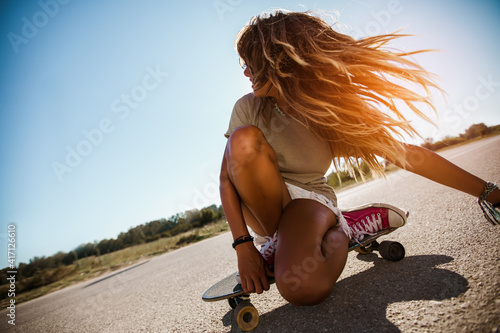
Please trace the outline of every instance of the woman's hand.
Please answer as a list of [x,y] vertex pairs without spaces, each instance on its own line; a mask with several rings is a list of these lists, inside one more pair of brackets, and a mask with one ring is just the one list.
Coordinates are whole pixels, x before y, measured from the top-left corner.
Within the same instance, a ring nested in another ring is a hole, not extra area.
[[263,258],[251,241],[237,245],[236,249],[238,260],[238,266],[241,283],[243,290],[247,293],[255,292],[261,294],[265,290],[269,290],[270,286],[268,276],[275,276],[266,265]]

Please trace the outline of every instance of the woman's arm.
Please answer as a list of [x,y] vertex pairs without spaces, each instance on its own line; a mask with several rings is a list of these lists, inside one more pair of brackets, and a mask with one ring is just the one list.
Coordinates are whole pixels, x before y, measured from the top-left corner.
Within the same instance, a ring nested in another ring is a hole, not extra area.
[[[475,197],[479,197],[486,185],[485,181],[466,171],[437,154],[425,148],[408,144],[403,144],[406,154],[406,166],[401,165],[398,161],[389,161],[406,170],[427,178],[441,184],[469,194]],[[500,203],[500,190],[496,189],[488,197],[488,201],[495,205]]]

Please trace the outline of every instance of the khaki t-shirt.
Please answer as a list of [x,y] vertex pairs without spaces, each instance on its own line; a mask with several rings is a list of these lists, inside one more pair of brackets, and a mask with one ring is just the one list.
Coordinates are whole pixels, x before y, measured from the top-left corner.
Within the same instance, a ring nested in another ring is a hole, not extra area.
[[317,193],[324,195],[336,204],[337,199],[332,187],[326,184],[326,179],[325,175],[332,163],[332,156],[329,144],[310,131],[306,127],[290,117],[281,115],[271,103],[265,103],[263,99],[256,97],[251,93],[242,97],[236,102],[232,113],[228,131],[224,134],[228,138],[236,128],[247,125],[254,125],[261,130],[277,155],[279,169],[283,178],[286,182]]

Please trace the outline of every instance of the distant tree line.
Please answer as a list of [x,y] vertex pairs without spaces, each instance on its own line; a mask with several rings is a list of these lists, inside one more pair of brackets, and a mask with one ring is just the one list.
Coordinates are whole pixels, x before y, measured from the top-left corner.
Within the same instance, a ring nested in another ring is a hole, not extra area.
[[[201,227],[224,218],[224,213],[221,206],[212,205],[200,210],[196,209],[190,210],[183,213],[179,213],[167,219],[163,218],[142,224],[138,226],[131,228],[126,232],[121,232],[116,239],[104,239],[98,242],[88,243],[80,245],[70,252],[59,252],[49,257],[34,257],[28,264],[20,263],[17,269],[17,276],[16,289],[18,293],[34,289],[57,281],[74,271],[72,264],[79,259],[91,256],[98,256],[120,250],[135,245],[151,242],[161,238],[174,236],[192,229]],[[7,275],[9,268],[5,268],[0,271],[0,286],[8,284]],[[6,297],[7,293],[1,293],[0,299]]]
[[493,126],[489,127],[482,123],[471,125],[464,133],[456,137],[447,136],[442,140],[435,142],[432,138],[426,139],[425,143],[421,146],[434,151],[458,144],[471,140],[476,138],[494,134],[500,134],[500,125]]

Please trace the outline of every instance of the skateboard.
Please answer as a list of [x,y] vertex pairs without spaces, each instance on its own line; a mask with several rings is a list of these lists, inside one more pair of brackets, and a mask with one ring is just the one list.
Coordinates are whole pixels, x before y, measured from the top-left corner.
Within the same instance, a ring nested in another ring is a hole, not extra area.
[[[202,297],[203,301],[210,302],[218,301],[227,299],[231,308],[234,309],[234,315],[237,323],[241,330],[246,331],[250,331],[256,328],[259,322],[259,313],[250,301],[250,294],[244,292],[241,284],[237,283],[236,277],[237,271],[216,283],[204,293]],[[351,241],[348,246],[349,251],[354,250],[361,254],[369,254],[377,251],[384,259],[392,261],[398,261],[403,259],[405,255],[405,250],[403,245],[394,241],[383,241],[379,243],[377,240],[380,237],[389,234],[400,227],[382,230],[365,238],[358,243]],[[274,284],[274,278],[269,282]]]

